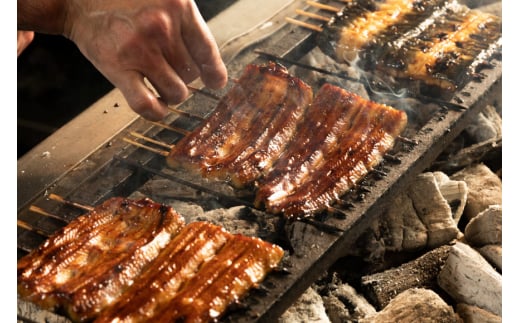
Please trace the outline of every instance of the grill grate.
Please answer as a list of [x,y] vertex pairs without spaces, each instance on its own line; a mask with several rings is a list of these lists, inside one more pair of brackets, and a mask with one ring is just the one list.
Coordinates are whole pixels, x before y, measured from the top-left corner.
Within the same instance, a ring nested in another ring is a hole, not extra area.
[[[484,78],[470,82],[448,102],[430,101],[436,108],[429,114],[427,119],[407,128],[404,135],[409,139],[397,142],[395,148],[375,170],[368,175],[358,188],[345,195],[332,213],[306,221],[285,222],[281,219],[281,230],[267,235],[271,242],[279,243],[285,240],[283,247],[291,251],[284,261],[284,269],[269,275],[263,283],[223,318],[224,322],[267,322],[278,317],[343,254],[346,247],[352,244],[392,198],[418,174],[428,167],[445,148],[483,108],[501,95],[501,58],[493,58],[493,67],[482,71]],[[72,171],[64,175],[45,191],[85,205],[95,205],[110,197],[130,195],[158,175],[172,179],[187,190],[193,190],[200,196],[224,207],[239,205],[251,206],[248,196],[237,195],[224,186],[210,186],[207,182],[184,178],[165,168],[164,156],[132,145],[122,140],[128,133],[134,131],[171,145],[181,138],[181,134],[138,119],[111,140],[109,144],[95,151]],[[228,65],[229,75],[238,75],[246,64],[252,63],[263,64],[268,59],[277,59],[285,66],[293,68],[309,53],[316,50],[315,33],[302,28],[286,25],[270,37],[248,48],[235,57]],[[36,230],[18,229],[18,258],[42,243],[45,237],[35,231],[53,232],[81,213],[77,208],[54,201],[44,195],[32,198],[29,203],[59,216],[62,220],[34,215],[27,204],[19,208],[18,218]],[[207,116],[216,105],[215,97],[195,92],[193,96],[177,108],[199,116]],[[167,125],[191,131],[200,121],[187,115],[173,113],[166,120]],[[21,313],[19,308],[19,318],[31,321],[30,316]],[[345,86],[345,79],[338,77],[335,81]],[[211,94],[221,96],[227,89]],[[322,78],[318,78],[314,86],[318,86]]]

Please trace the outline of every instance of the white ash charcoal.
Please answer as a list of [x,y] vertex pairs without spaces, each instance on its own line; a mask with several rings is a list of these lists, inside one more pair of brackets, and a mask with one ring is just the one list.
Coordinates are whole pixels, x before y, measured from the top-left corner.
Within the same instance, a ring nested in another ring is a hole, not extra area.
[[464,212],[464,216],[469,220],[473,218],[486,209],[491,205],[502,205],[502,184],[501,180],[489,167],[482,163],[479,163],[465,168],[449,177],[453,180],[461,180],[466,182],[469,191],[466,206]]
[[[182,201],[172,198],[168,198],[164,199],[161,199],[161,203],[169,205],[174,209],[180,214],[181,214],[185,220],[187,224],[193,221],[193,219],[203,215],[204,209],[199,205],[192,202],[188,202]],[[135,191],[131,195],[127,196],[132,199],[139,199],[147,197],[153,199],[149,194],[145,194],[140,191]]]
[[25,319],[23,321],[19,320],[17,322],[47,323],[49,322],[56,323],[72,323],[72,321],[62,316],[56,314],[47,310],[43,310],[39,307],[30,302],[25,301],[17,298],[17,313]]
[[467,323],[502,323],[502,317],[494,314],[488,311],[482,309],[471,305],[460,303],[456,305],[456,313]]
[[377,273],[361,277],[361,287],[366,298],[379,310],[383,308],[398,294],[410,288],[429,288],[437,286],[437,276],[448,256],[450,251],[450,246],[445,245],[430,251],[418,258],[400,266]]
[[382,248],[392,252],[407,251],[415,251],[436,248],[462,236],[462,234],[458,228],[458,221],[462,214],[467,197],[467,187],[464,182],[451,180],[448,176],[440,172],[419,174],[409,187],[402,193],[396,196],[393,201],[379,218],[373,222],[368,232],[363,235],[357,243],[358,246],[364,246],[369,259],[376,259],[384,253]]
[[490,244],[502,245],[502,207],[499,205],[492,205],[480,213],[469,221],[464,231],[464,235],[467,242],[474,247],[481,247]]
[[199,197],[197,191],[189,188],[189,187],[176,183],[169,179],[158,178],[147,181],[142,187],[140,187],[139,191],[146,196],[154,200],[161,200],[178,198],[191,199],[195,199]]
[[431,290],[420,288],[412,288],[404,291],[398,295],[381,311],[367,318],[359,320],[359,323],[377,323],[400,322],[425,322],[448,323],[461,323],[460,317],[454,312],[453,308],[444,301],[441,297]]
[[[411,130],[410,137],[413,137],[415,133],[423,127],[425,123],[427,123],[438,110],[439,108],[438,104],[434,103],[425,103],[421,102],[414,98],[405,98],[385,97],[383,96],[380,100],[391,106],[401,110],[406,111],[409,120],[406,131]],[[407,135],[404,132],[403,135]]]
[[203,215],[205,211],[201,206],[196,204],[192,202],[187,202],[175,200],[166,200],[165,203],[169,205],[185,218],[186,223],[193,222],[193,219],[199,217]]
[[477,249],[480,254],[494,267],[498,269],[500,272],[502,269],[502,246],[500,245],[487,245],[485,246]]
[[439,160],[434,163],[436,169],[452,173],[474,164],[486,161],[495,160],[501,156],[502,146],[502,138],[497,139],[493,139],[482,142],[463,148],[459,148],[445,160]]
[[451,208],[452,212],[452,217],[455,223],[458,225],[463,213],[467,200],[468,193],[468,189],[467,184],[463,181],[459,181],[450,179],[449,176],[442,172],[437,171],[433,173],[439,187],[440,192],[448,204]]
[[323,296],[323,302],[330,320],[332,323],[355,322],[362,318],[376,313],[376,309],[367,301],[363,295],[357,292],[355,288],[346,283],[342,283],[339,277],[334,272],[332,282],[328,284],[328,290],[327,294]]
[[496,140],[502,137],[502,119],[494,107],[487,105],[481,113],[478,114],[474,121],[467,126],[465,130],[468,135],[472,139],[477,143],[486,141],[491,140]]
[[480,254],[480,253],[465,243],[459,242],[452,246],[448,258],[438,276],[438,285],[457,302],[476,306],[491,312],[497,315],[501,315],[502,309],[502,277]]
[[320,295],[310,286],[299,298],[296,302],[291,305],[278,319],[278,323],[312,322],[326,323],[331,322],[328,317]]
[[223,227],[230,232],[234,234],[239,233],[248,236],[257,236],[259,229],[259,224],[252,221],[244,220],[240,219],[241,212],[247,211],[248,208],[243,206],[237,206],[227,209],[217,209],[206,212],[200,216],[193,219],[193,221],[206,221]]
[[[335,74],[342,74],[354,79],[361,79],[362,75],[360,74],[361,70],[355,66],[350,66],[347,64],[340,64],[329,56],[324,54],[319,47],[315,47],[300,59],[299,63],[322,69]],[[369,96],[362,82],[355,82],[347,80],[334,75],[330,75],[315,71],[308,68],[297,66],[293,66],[288,69],[292,75],[297,75],[302,79],[306,80],[307,83],[312,84],[320,84],[324,82],[328,82],[334,84],[342,84],[342,86],[368,99]]]
[[491,5],[497,2],[497,0],[459,0],[460,3],[465,5],[469,7],[470,8],[482,10],[482,8],[486,6]]
[[[493,1],[490,0],[486,1],[481,1],[482,4],[477,8],[480,11],[492,14],[501,17],[502,15],[502,1]],[[498,96],[500,100],[501,100],[501,96]]]
[[229,208],[224,208],[216,209],[204,212],[195,217],[191,217],[185,220],[188,222],[201,221],[206,221],[223,227],[230,232],[236,234],[242,234],[248,236],[255,236],[264,239],[277,238],[279,235],[281,217],[269,214],[244,206],[237,206]]

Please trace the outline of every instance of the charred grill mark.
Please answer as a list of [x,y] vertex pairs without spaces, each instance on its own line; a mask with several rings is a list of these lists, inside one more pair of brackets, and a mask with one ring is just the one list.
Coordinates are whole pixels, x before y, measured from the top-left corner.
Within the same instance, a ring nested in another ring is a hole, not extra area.
[[[323,32],[317,35],[319,45],[325,53],[342,63],[357,63],[359,67],[366,71],[373,71],[391,81],[391,77],[409,81],[419,81],[424,86],[431,86],[449,94],[461,87],[475,74],[479,67],[501,50],[501,18],[493,15],[470,9],[454,0],[425,0],[421,1],[401,0],[389,0],[377,4],[373,10],[368,10],[366,4],[353,2],[346,6],[343,15],[339,16],[328,24]],[[356,12],[349,16],[348,11]]]
[[300,80],[290,80],[287,95],[282,105],[268,124],[262,127],[263,131],[256,141],[249,146],[245,151],[232,162],[231,167],[231,183],[236,187],[242,187],[255,180],[266,173],[284,150],[289,139],[293,137],[297,123],[301,118],[305,110],[312,100],[313,95],[311,88]]
[[[366,141],[368,141],[366,137],[375,136],[372,132],[373,126],[373,117],[367,109],[360,108],[362,117],[358,119],[350,130],[353,135],[342,139],[341,143],[331,156],[327,156],[329,160],[326,164],[315,170],[311,180],[302,184],[297,191],[286,198],[276,208],[278,212],[282,212],[287,216],[291,218],[296,218],[305,216],[313,212],[318,212],[323,210],[332,202],[338,199],[340,194],[337,197],[332,194],[324,194],[320,192],[332,189],[339,184],[338,181],[345,181],[344,186],[349,188],[355,185],[358,179],[367,173],[364,163],[360,160],[361,156],[365,156],[371,148]],[[342,179],[340,175],[340,167],[355,173]]]
[[[178,292],[184,282],[194,277],[200,266],[205,260],[215,255],[225,242],[231,238],[231,234],[225,231],[221,227],[208,225],[200,221],[186,225],[182,230],[163,251],[148,267],[138,281],[122,294],[117,303],[98,317],[95,322],[110,322],[114,320],[150,320],[156,315],[157,310],[172,300]],[[141,309],[136,313],[135,308]]]
[[274,164],[268,175],[260,180],[259,188],[256,193],[255,206],[265,205],[268,210],[275,200],[283,199],[298,187],[320,163],[324,163],[324,155],[327,155],[329,150],[334,149],[343,128],[349,127],[358,110],[354,109],[343,109],[351,98],[342,96],[336,91],[329,91],[327,95],[319,94],[332,87],[327,83],[317,95],[314,101],[307,111],[297,131],[297,136],[293,137],[293,142],[288,144],[288,148],[281,156],[278,162]]
[[[18,261],[18,291],[21,296],[47,309],[64,308],[75,321],[89,319],[112,301],[124,286],[130,282],[150,260],[154,258],[169,239],[184,223],[182,217],[170,209],[169,214],[165,217],[158,205],[146,199],[134,203],[121,198],[114,198],[107,201],[98,208],[84,216],[79,217],[54,235],[32,253]],[[66,236],[65,240],[59,237]]]
[[[188,135],[184,137],[175,145],[167,159],[168,164],[173,168],[187,168],[199,171],[204,177],[211,166],[211,160],[222,155],[224,151],[224,145],[230,145],[229,140],[238,126],[238,122],[243,118],[247,118],[248,113],[253,113],[253,105],[247,104],[248,98],[253,92],[250,90],[257,88],[262,82],[262,75],[256,67],[250,65],[246,67],[244,73],[239,82],[237,82],[218,104],[215,110],[208,118],[208,119]],[[243,104],[244,109],[235,111],[234,108]]]
[[[108,322],[121,321],[144,322],[182,319],[188,322],[207,322],[217,319],[227,310],[229,305],[241,299],[250,289],[258,286],[268,273],[278,267],[285,252],[281,248],[258,238],[229,233],[222,227],[206,222],[196,222],[185,225],[182,218],[170,208],[147,199],[136,201],[113,197],[83,217],[91,216],[94,222],[109,216],[99,228],[97,235],[89,235],[90,223],[81,217],[69,224],[78,229],[78,236],[90,237],[90,241],[74,241],[82,246],[75,251],[82,254],[70,260],[65,259],[56,251],[50,265],[65,263],[60,272],[55,274],[48,270],[41,272],[41,255],[58,236],[51,237],[48,242],[19,260],[18,269],[19,275],[18,280],[20,297],[59,313],[65,313],[73,322]],[[52,289],[43,292],[37,288],[41,282],[48,282]],[[60,275],[69,275],[69,280],[63,282],[55,278]],[[34,275],[39,277],[36,281],[32,279]],[[83,227],[77,228],[79,222]]]
[[[376,66],[385,72],[400,78],[412,77],[429,85],[433,85],[454,92],[465,80],[471,72],[468,68],[481,53],[486,51],[492,43],[496,42],[501,36],[501,25],[495,16],[463,10],[462,12],[451,12],[437,22],[435,28],[427,29],[416,38],[408,40],[400,49],[379,58]],[[394,68],[396,61],[403,61],[402,68]],[[487,41],[478,41],[481,36]],[[481,34],[477,38],[471,36],[476,34]]]
[[[393,146],[393,140],[395,137],[379,128],[374,128],[360,148],[358,145],[358,150],[352,149],[350,154],[346,154],[335,164],[325,166],[323,171],[328,170],[323,176],[324,180],[320,183],[308,183],[299,193],[300,197],[296,196],[290,197],[294,200],[288,202],[284,212],[293,216],[307,216],[318,210],[322,210],[334,203],[344,194],[357,185],[362,178],[378,164],[384,152]],[[303,206],[298,205],[301,195],[313,197]],[[393,120],[397,123],[403,123],[402,116],[398,116],[400,120]]]
[[[310,215],[325,209],[336,201],[366,175],[381,159],[385,152],[393,146],[394,139],[403,129],[406,123],[406,114],[401,111],[365,100],[356,96],[352,101],[352,109],[360,110],[352,126],[343,129],[342,136],[338,138],[336,149],[330,151],[330,154],[324,157],[325,163],[314,169],[312,174],[305,182],[301,183],[296,191],[277,203],[268,204],[268,208],[275,213],[283,212],[285,216],[292,218],[299,218]],[[343,91],[334,88],[330,90]],[[349,95],[344,91],[342,95]]]
[[[360,51],[360,60],[359,65],[363,68],[367,70],[373,69],[380,58],[392,52],[403,48],[404,43],[419,36],[423,31],[434,27],[438,19],[443,16],[456,5],[456,1],[438,0],[427,0],[414,3],[414,11],[405,14],[400,20],[396,21],[386,29],[377,34],[372,41],[361,46]],[[401,61],[396,61],[394,64],[395,68],[404,68],[405,62]]]
[[160,313],[153,319],[158,322],[172,322],[182,318],[185,322],[210,321],[221,316],[229,304],[242,297],[247,290],[257,285],[260,280],[279,263],[284,251],[275,246],[269,245],[258,239],[235,235],[229,240],[215,256],[201,266],[196,278],[191,280],[184,285],[182,289],[170,303],[163,306]]
[[[350,20],[345,21],[341,21],[342,28],[339,29],[339,36],[336,48],[336,57],[343,61],[351,61],[355,59],[362,48],[375,41],[382,34],[386,31],[396,31],[394,26],[401,21],[406,21],[407,16],[411,16],[415,12],[419,13],[424,12],[425,5],[418,5],[420,2],[413,0],[388,0],[378,4],[376,9],[371,11],[366,11],[360,16]],[[400,28],[407,28],[410,26],[405,23]]]
[[[249,65],[237,83],[219,104],[216,111],[207,122],[179,142],[167,159],[169,167],[175,168],[198,168],[202,176],[223,179],[231,179],[231,183],[237,187],[244,187],[260,176],[263,169],[270,166],[284,148],[286,143],[293,133],[298,119],[312,99],[312,89],[302,81],[289,75],[285,68],[275,62],[264,66]],[[222,119],[223,115],[229,115],[230,119]],[[213,134],[205,129],[213,129]]]
[[345,26],[352,24],[357,19],[361,18],[368,13],[375,11],[377,7],[374,1],[370,0],[356,0],[348,2],[343,10],[335,17],[331,18],[330,22],[325,27],[324,31],[318,34],[316,40],[318,45],[326,54],[335,59],[342,62],[345,61],[338,55],[336,50],[341,42],[341,32]]

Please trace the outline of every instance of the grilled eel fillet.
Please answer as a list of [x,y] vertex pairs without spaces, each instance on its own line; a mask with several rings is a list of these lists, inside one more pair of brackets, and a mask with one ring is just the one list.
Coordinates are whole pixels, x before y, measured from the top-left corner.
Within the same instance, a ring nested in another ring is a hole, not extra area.
[[43,244],[17,262],[18,292],[21,298],[32,302],[45,309],[66,313],[73,321],[85,321],[91,319],[104,309],[112,305],[124,292],[146,269],[151,260],[156,258],[163,249],[184,225],[184,219],[171,208],[146,199],[136,201],[119,197],[107,200],[92,211],[77,218],[50,237]]
[[502,34],[500,17],[470,9],[454,0],[387,0],[382,2],[358,0],[349,2],[341,16],[330,23],[318,37],[320,46],[325,52],[340,62],[356,62],[363,70],[372,70],[387,79],[390,75],[401,80],[409,79],[450,92],[457,90],[475,73],[479,65],[500,51]]
[[298,121],[306,108],[312,100],[312,89],[300,79],[290,75],[284,66],[271,62],[261,66],[251,64],[246,67],[241,77],[221,100],[212,114],[197,128],[178,142],[167,157],[167,164],[174,169],[188,169],[205,177],[229,180],[232,185],[238,188],[243,188],[251,184],[269,168],[285,148],[286,143],[293,135]]
[[258,285],[268,272],[278,265],[283,255],[283,250],[279,247],[256,238],[230,234],[221,227],[204,222],[195,222],[187,225],[151,264],[149,270],[144,273],[135,284],[122,295],[114,306],[101,313],[96,322],[210,322],[222,316],[228,306],[245,295],[249,289]]
[[18,286],[20,296],[45,308],[57,311],[63,308],[72,320],[78,322],[92,321],[97,322],[208,322],[222,316],[228,306],[246,294],[250,288],[255,287],[280,262],[284,252],[281,248],[257,238],[229,233],[219,226],[204,222],[196,222],[185,225],[181,217],[170,208],[147,199],[136,201],[120,198],[114,198],[107,201],[86,216],[79,217],[47,240],[41,247],[18,261]]
[[281,213],[290,218],[300,218],[323,210],[335,202],[379,163],[385,153],[393,147],[395,138],[403,131],[407,123],[407,116],[405,112],[367,100],[355,94],[330,84],[324,84],[316,95],[312,105],[307,109],[304,119],[297,130],[297,134],[267,176],[261,179],[256,195],[255,205],[259,206],[264,205],[267,211],[275,214]]

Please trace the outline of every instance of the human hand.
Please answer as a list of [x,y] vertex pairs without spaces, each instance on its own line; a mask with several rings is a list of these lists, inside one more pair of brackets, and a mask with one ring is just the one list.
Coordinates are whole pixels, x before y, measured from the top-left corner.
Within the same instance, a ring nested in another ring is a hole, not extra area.
[[17,56],[21,56],[20,55],[27,47],[32,41],[34,39],[34,35],[35,35],[33,31],[28,31],[18,30],[17,33]]
[[[193,0],[89,0],[74,0],[69,2],[65,23],[64,35],[72,40],[80,50],[107,79],[122,92],[131,108],[147,120],[157,121],[165,117],[168,112],[167,105],[180,103],[189,96],[187,85],[200,76],[205,85],[211,88],[221,88],[227,83],[227,71],[211,33]],[[145,84],[145,77],[157,92],[159,97]]]

